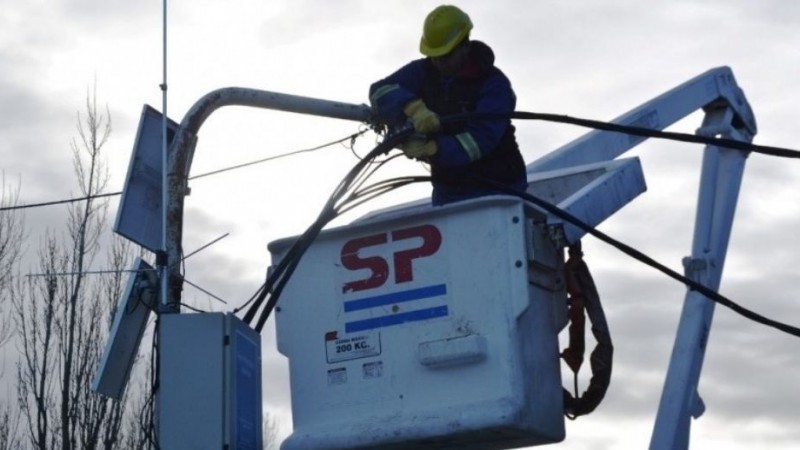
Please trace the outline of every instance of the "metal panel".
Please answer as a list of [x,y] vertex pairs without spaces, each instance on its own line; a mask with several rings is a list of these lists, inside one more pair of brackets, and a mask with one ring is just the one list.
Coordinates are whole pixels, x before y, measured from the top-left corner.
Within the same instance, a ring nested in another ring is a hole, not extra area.
[[[115,232],[154,252],[163,247],[162,204],[162,114],[148,105],[144,105],[121,199],[114,227]],[[170,144],[179,125],[168,119],[167,140]]]
[[165,314],[160,317],[159,334],[160,383],[158,395],[160,448],[174,450],[222,450],[224,442],[224,355],[223,351],[224,335],[224,314],[209,314]]
[[131,268],[134,272],[129,275],[125,290],[118,301],[113,324],[109,334],[103,354],[92,384],[94,391],[115,399],[121,398],[128,381],[151,310],[157,289],[153,268],[142,259],[137,257]]
[[262,450],[262,416],[261,359],[260,335],[232,314],[227,314],[226,321],[229,348],[226,354],[227,375],[226,384],[227,399],[226,410],[228,418],[225,422],[231,424],[225,428],[229,433],[228,441],[230,450]]
[[206,313],[202,314],[166,314],[161,316],[160,351],[160,388],[159,392],[161,448],[176,450],[262,450],[262,417],[260,336],[232,314]]
[[[638,157],[619,160],[533,174],[530,179],[528,192],[559,207],[592,227],[596,226],[646,190],[643,172]],[[549,214],[547,222],[551,225],[557,225],[563,228],[563,244],[572,244],[581,238],[585,233],[582,229],[555,216]]]

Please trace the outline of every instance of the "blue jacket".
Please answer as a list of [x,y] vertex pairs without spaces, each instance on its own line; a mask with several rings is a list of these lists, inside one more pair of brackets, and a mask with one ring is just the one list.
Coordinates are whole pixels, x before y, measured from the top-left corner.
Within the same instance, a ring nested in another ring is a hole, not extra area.
[[[399,124],[405,121],[404,108],[410,101],[421,98],[430,109],[445,119],[451,115],[465,113],[509,113],[514,111],[516,98],[508,78],[494,66],[494,54],[486,44],[472,40],[469,61],[458,75],[450,77],[441,76],[427,58],[413,61],[370,87],[370,100],[378,117],[389,123]],[[438,151],[431,161],[433,185],[433,204],[440,204],[498,192],[479,180],[489,179],[521,191],[527,187],[525,166],[514,136],[514,128],[509,118],[468,118],[457,122],[443,121],[442,132],[436,136]]]

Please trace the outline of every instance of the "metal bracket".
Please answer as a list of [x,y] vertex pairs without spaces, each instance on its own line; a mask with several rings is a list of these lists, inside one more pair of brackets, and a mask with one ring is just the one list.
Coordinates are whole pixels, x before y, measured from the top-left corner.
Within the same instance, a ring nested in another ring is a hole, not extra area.
[[708,268],[714,266],[712,261],[710,259],[702,258],[694,258],[687,256],[682,259],[682,263],[684,267],[684,275],[689,278],[700,283],[707,276]]

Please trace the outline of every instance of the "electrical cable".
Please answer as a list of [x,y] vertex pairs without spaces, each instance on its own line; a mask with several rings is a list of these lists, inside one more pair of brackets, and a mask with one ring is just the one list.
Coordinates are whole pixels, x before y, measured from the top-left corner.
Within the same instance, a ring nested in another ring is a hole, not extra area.
[[338,210],[338,214],[343,214],[371,200],[387,193],[391,191],[410,184],[422,182],[430,182],[431,176],[409,176],[390,179],[369,186],[360,192],[357,198],[353,198],[347,205]]
[[106,193],[89,196],[59,200],[19,205],[8,206],[0,207],[0,212],[33,208],[62,204],[71,203],[82,201],[92,200],[97,198],[101,198],[119,195],[123,192],[120,191],[118,192]]
[[[254,328],[259,333],[270,315],[286,284],[299,263],[304,253],[326,224],[338,215],[337,209],[343,207],[352,196],[348,197],[343,204],[341,200],[352,187],[361,185],[363,172],[374,159],[383,154],[387,153],[410,136],[414,132],[413,128],[405,128],[389,136],[380,143],[353,167],[340,182],[336,187],[316,219],[309,227],[293,244],[287,253],[268,277],[265,282],[251,299],[252,304],[244,316],[243,321],[249,324],[254,320],[256,315],[266,299],[263,310],[259,316]],[[241,306],[234,311],[240,311],[245,305]]]
[[778,157],[800,159],[800,151],[786,148],[760,145],[732,139],[701,136],[693,134],[663,131],[647,128],[573,117],[565,115],[517,111],[509,113],[473,113],[461,114],[448,117],[446,121],[459,121],[468,118],[505,118],[542,121],[569,124],[583,127],[644,137],[655,138],[683,142],[703,144],[745,151]]
[[[324,226],[341,212],[336,210],[335,204],[358,177],[363,175],[362,170],[378,156],[387,152],[412,134],[413,130],[404,130],[384,140],[355,166],[341,182],[316,220],[295,243],[278,267],[251,299],[233,312],[238,312],[248,304],[255,302],[244,318],[249,323],[273,286],[278,283],[259,319],[256,330],[260,331],[278,299],[279,295],[305,251]],[[570,124],[578,126],[639,136],[710,145],[787,158],[800,158],[800,151],[779,147],[758,145],[731,139],[699,136],[683,133],[669,132],[554,114],[518,111],[509,113],[469,113],[440,118],[445,122],[459,121],[468,118],[504,118],[545,121]],[[711,289],[672,270],[639,251],[608,236],[554,205],[526,193],[522,193],[493,183],[495,187],[512,195],[516,195],[577,226],[589,234],[695,290],[712,300],[755,322],[772,327],[800,338],[800,329],[766,318],[739,305]],[[368,131],[363,130],[342,139],[316,147],[234,166],[194,176],[190,180],[212,175],[300,153],[313,151],[351,139]],[[31,204],[0,207],[0,212],[81,201],[118,195],[122,192],[114,192],[78,198]],[[385,193],[378,188],[369,199]],[[415,177],[413,183],[429,177]]]
[[236,165],[196,175],[188,178],[188,180],[194,180],[205,177],[258,164],[294,155],[316,151],[331,146],[342,143],[348,140],[352,142],[358,137],[369,131],[367,130],[362,130],[343,138],[314,147],[295,151],[269,157],[246,163]]
[[197,313],[208,313],[210,312],[199,308],[197,308],[183,302],[181,302],[180,305],[184,307]]
[[[365,164],[381,154],[389,150],[412,134],[413,130],[406,130],[381,143],[351,170],[334,192],[318,218],[294,244],[267,280],[247,303],[254,302],[243,319],[247,324],[251,322],[267,295],[271,295],[254,329],[259,333],[275,305],[284,287],[294,271],[302,256],[324,226],[339,213],[334,205],[353,180],[357,180]],[[698,282],[678,273],[641,252],[597,230],[571,214],[548,202],[525,192],[519,192],[505,185],[484,179],[477,180],[508,194],[517,196],[574,225],[593,236],[641,262],[656,269],[716,302],[751,320],[800,338],[800,329],[768,318],[741,306],[726,297]],[[667,133],[645,128],[624,126],[549,114],[516,112],[511,114],[469,114],[441,117],[442,122],[463,120],[467,117],[507,117],[560,122],[643,136],[690,142],[749,151],[782,157],[800,158],[800,152],[776,147],[760,146],[730,139],[710,138],[679,133]],[[376,187],[375,197],[383,192]],[[244,308],[246,304],[234,311],[236,312]]]
[[603,242],[610,245],[625,254],[663,273],[669,277],[704,295],[708,299],[728,308],[744,317],[760,324],[765,325],[794,336],[800,337],[800,328],[779,322],[761,315],[741,306],[714,290],[673,270],[638,250],[613,238],[591,226],[575,216],[553,204],[526,192],[521,192],[500,183],[485,179],[476,180],[484,183],[507,194],[516,196],[544,210],[553,215],[574,225]]
[[[272,273],[274,278],[267,281],[258,291],[255,302],[243,320],[250,324],[260,304],[269,292],[270,297],[254,328],[259,334],[275,306],[282,292],[300,261],[302,256],[322,229],[330,220],[360,204],[394,189],[416,182],[430,181],[430,177],[404,177],[396,180],[390,185],[374,188],[372,184],[365,189],[372,191],[366,198],[362,198],[353,204],[347,203],[341,204],[339,209],[332,211],[327,215],[321,215],[319,221],[312,225],[302,237],[296,241],[289,254],[280,261],[279,269]],[[352,197],[357,199],[363,196],[359,194]],[[244,305],[233,312],[241,311]],[[285,261],[289,262],[283,265]]]
[[[188,180],[193,180],[201,178],[266,162],[294,155],[316,151],[350,140],[351,141],[364,134],[369,130],[364,129],[340,139],[316,146],[311,148],[298,150],[232,166],[193,176],[188,178]],[[0,212],[27,209],[48,206],[71,203],[121,195],[122,191],[113,192],[93,195],[52,201],[0,207]]]
[[[549,122],[569,124],[589,128],[638,136],[670,140],[674,141],[712,145],[778,157],[800,159],[800,151],[781,147],[759,145],[746,142],[723,138],[707,137],[684,133],[661,131],[648,128],[632,126],[556,114],[517,111],[508,113],[466,113],[441,118],[443,122],[452,122],[464,120],[468,118],[506,118],[526,120],[537,120]],[[341,139],[316,147],[292,152],[217,170],[188,178],[192,180],[288,156],[317,150],[349,140],[366,133],[366,129]],[[111,196],[120,195],[122,191],[84,197],[29,204],[0,207],[0,212],[11,210],[24,209],[68,203]]]

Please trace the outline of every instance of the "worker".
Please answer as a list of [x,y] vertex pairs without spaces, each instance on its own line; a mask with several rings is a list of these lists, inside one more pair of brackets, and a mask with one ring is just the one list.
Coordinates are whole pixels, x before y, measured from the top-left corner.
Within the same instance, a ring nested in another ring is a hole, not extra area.
[[[387,77],[371,85],[369,92],[371,105],[377,118],[387,124],[399,125],[410,119],[415,129],[415,136],[399,146],[407,157],[430,163],[433,192],[432,204],[440,205],[479,196],[504,192],[497,184],[519,191],[527,189],[526,168],[515,137],[515,129],[507,114],[514,111],[516,98],[509,80],[494,64],[494,53],[486,43],[469,39],[473,24],[467,14],[456,6],[444,5],[434,9],[425,19],[419,50],[426,57],[412,61]],[[463,113],[500,113],[500,117],[472,116]],[[460,114],[455,121],[444,119]]]

